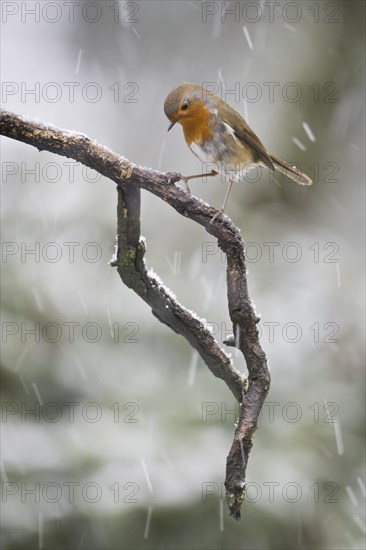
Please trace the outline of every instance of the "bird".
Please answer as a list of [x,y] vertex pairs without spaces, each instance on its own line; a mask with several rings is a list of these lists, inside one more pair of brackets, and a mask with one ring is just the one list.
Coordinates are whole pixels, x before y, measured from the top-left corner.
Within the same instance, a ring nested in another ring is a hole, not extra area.
[[219,97],[208,91],[199,84],[189,83],[183,83],[171,91],[167,96],[164,103],[164,113],[170,121],[169,132],[177,122],[182,125],[185,141],[190,149],[200,161],[214,164],[215,168],[208,173],[181,177],[187,187],[187,191],[190,192],[188,183],[190,179],[206,176],[214,176],[219,173],[223,174],[228,183],[226,194],[221,208],[211,221],[224,213],[233,183],[239,180],[245,175],[245,171],[256,165],[266,166],[272,171],[277,170],[297,183],[303,185],[312,185],[312,180],[300,170],[267,151],[263,144],[244,119],[237,111]]

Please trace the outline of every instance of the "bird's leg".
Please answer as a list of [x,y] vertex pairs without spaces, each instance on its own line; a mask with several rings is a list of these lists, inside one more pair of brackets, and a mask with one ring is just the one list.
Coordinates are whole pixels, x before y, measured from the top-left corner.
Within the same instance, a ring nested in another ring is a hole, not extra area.
[[189,188],[188,181],[191,179],[193,179],[210,176],[215,176],[219,173],[213,169],[208,173],[197,174],[189,176],[185,176],[181,175],[181,179],[185,184],[186,188],[189,193],[191,193]]
[[224,212],[233,184],[235,180],[235,177],[233,176],[229,176],[229,182],[228,186],[224,200],[221,210]]
[[225,208],[231,191],[233,184],[235,180],[235,176],[229,176],[228,181],[229,181],[228,186],[224,200],[223,204],[219,211],[214,215],[210,222],[211,223],[213,223],[216,219],[224,214]]

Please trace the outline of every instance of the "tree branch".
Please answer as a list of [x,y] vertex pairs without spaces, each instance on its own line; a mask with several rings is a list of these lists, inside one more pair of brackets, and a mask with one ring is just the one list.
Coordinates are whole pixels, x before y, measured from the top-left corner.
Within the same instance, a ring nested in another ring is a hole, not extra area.
[[[231,449],[227,458],[226,481],[227,502],[231,515],[236,519],[240,519],[240,509],[244,498],[246,469],[253,438],[262,406],[269,390],[270,378],[265,354],[260,345],[257,328],[257,319],[248,294],[244,249],[239,229],[226,217],[221,222],[209,223],[216,211],[174,184],[182,178],[178,173],[163,173],[140,167],[91,140],[83,134],[63,130],[34,121],[6,111],[0,111],[0,134],[44,150],[79,161],[117,183],[118,202],[117,209],[117,254],[113,262],[123,282],[134,291],[151,307],[153,315],[177,333],[182,335],[200,355],[212,373],[225,382],[241,405],[240,415]],[[145,245],[140,235],[140,188],[154,194],[171,205],[176,211],[203,226],[206,231],[217,238],[219,246],[227,255],[227,287],[229,312],[235,337],[232,344],[244,354],[249,374],[248,380],[235,368],[230,357],[224,353],[206,325],[190,311],[184,308],[152,272],[147,270],[144,259]]]

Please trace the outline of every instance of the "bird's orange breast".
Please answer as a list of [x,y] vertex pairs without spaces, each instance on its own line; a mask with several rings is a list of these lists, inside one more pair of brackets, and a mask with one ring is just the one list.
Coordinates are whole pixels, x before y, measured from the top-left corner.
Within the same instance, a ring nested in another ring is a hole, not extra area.
[[212,120],[210,124],[211,116],[203,102],[197,102],[191,110],[190,114],[186,117],[182,117],[179,121],[182,125],[185,139],[188,145],[190,145],[195,142],[200,142],[212,139],[213,133],[213,127]]

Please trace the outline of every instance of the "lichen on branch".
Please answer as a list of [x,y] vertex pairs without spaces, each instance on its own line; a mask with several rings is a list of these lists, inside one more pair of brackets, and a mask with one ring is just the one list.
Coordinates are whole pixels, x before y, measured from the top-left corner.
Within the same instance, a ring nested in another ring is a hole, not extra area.
[[[80,133],[60,129],[5,111],[0,111],[0,135],[10,138],[59,155],[71,158],[95,170],[117,184],[117,248],[116,257],[111,265],[116,267],[122,281],[149,305],[154,316],[177,333],[183,336],[200,355],[213,375],[224,381],[240,404],[240,413],[232,445],[227,458],[225,487],[230,514],[236,519],[240,519],[240,511],[245,493],[245,481],[248,459],[262,406],[269,390],[270,378],[266,357],[261,347],[257,327],[257,319],[248,292],[244,247],[239,229],[226,217],[214,223],[210,223],[217,211],[188,193],[176,184],[182,177],[176,173],[164,173],[140,167]],[[140,211],[141,189],[151,192],[169,204],[180,214],[199,224],[210,234],[217,238],[218,244],[227,256],[227,285],[228,307],[234,336],[229,343],[241,351],[245,359],[248,371],[248,378],[244,377],[235,367],[229,355],[223,351],[205,323],[178,302],[144,264],[145,246],[140,234]]]

